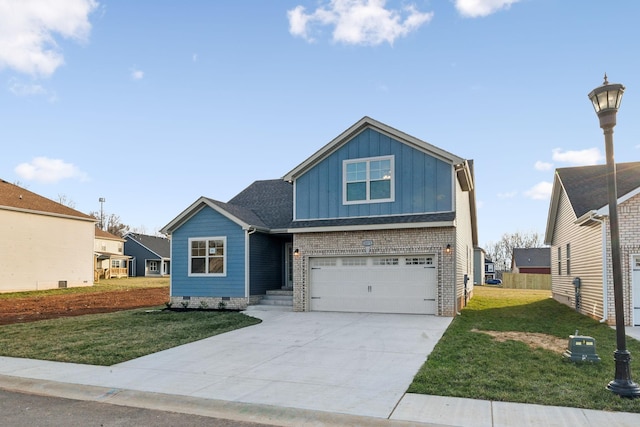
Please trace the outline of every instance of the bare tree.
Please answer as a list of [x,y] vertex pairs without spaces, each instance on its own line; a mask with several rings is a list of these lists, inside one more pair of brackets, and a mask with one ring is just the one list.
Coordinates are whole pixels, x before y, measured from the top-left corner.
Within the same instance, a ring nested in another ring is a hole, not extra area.
[[[109,214],[105,220],[106,224],[106,231],[117,236],[121,237],[131,230],[128,225],[122,223],[120,217],[115,214]],[[101,213],[93,211],[88,214],[93,217],[100,221],[101,219]]]
[[58,194],[57,202],[70,208],[75,209],[76,206],[74,201],[67,197],[66,195],[62,194]]
[[485,251],[489,257],[494,263],[496,271],[509,271],[511,268],[513,252],[513,248],[534,248],[543,247],[543,240],[541,235],[536,232],[523,233],[518,231],[514,233],[505,233],[498,242],[490,242],[485,245]]

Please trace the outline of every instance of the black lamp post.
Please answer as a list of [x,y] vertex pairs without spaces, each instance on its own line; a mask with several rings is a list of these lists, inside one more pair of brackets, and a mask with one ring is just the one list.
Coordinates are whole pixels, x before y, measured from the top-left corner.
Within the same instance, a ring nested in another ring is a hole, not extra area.
[[607,384],[607,389],[623,397],[640,397],[640,387],[631,380],[630,362],[631,358],[630,352],[626,348],[622,270],[619,231],[617,205],[617,193],[616,170],[613,145],[613,129],[616,124],[616,115],[619,108],[625,87],[620,84],[610,84],[605,73],[603,84],[589,93],[589,97],[599,118],[600,126],[603,130],[605,138],[610,228],[615,312],[617,343],[617,348],[614,353],[615,367],[615,379]]

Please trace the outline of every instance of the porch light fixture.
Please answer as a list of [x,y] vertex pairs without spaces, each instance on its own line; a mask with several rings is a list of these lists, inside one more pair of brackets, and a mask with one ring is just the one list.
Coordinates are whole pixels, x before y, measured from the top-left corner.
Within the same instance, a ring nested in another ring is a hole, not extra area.
[[626,348],[624,309],[623,281],[617,206],[617,192],[616,169],[614,158],[613,137],[613,129],[616,124],[616,116],[625,88],[622,84],[610,84],[605,73],[603,84],[590,92],[588,96],[593,105],[605,137],[610,231],[613,279],[617,348],[614,353],[615,367],[615,379],[607,384],[607,389],[623,397],[633,398],[640,397],[640,387],[631,380],[630,364],[631,354]]
[[300,254],[299,249],[296,248],[294,251],[294,256],[298,257]]
[[451,251],[451,245],[449,244],[447,244],[445,251],[448,255]]

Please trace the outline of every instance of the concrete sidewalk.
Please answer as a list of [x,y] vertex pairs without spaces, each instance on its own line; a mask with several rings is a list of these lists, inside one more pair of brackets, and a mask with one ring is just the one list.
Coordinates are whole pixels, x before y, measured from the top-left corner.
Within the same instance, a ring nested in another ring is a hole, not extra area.
[[636,426],[640,425],[640,414],[616,413],[557,407],[419,395],[404,394],[415,374],[449,325],[451,318],[408,315],[378,315],[355,313],[305,313],[251,312],[263,320],[262,324],[234,331],[109,367],[0,357],[0,387],[10,390],[169,411],[283,425],[429,425],[452,426]]

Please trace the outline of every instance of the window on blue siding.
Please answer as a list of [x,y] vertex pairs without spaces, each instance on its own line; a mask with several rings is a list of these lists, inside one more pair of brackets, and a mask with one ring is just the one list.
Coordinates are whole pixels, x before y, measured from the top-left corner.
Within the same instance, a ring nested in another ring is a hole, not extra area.
[[222,276],[226,276],[226,237],[208,237],[206,238],[193,238],[189,239],[190,250],[189,257],[190,275]]
[[386,202],[394,200],[394,185],[393,181],[394,171],[394,165],[393,156],[387,156],[373,158],[350,160],[343,161],[343,203],[348,204],[365,203]]

